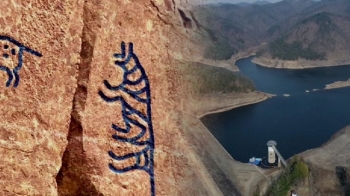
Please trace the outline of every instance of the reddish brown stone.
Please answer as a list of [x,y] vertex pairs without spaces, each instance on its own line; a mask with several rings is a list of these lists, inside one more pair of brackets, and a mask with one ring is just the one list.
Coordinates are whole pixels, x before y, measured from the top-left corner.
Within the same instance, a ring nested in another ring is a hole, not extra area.
[[[206,195],[213,185],[210,179],[203,182],[201,176],[207,176],[207,171],[192,149],[191,144],[184,135],[182,110],[186,111],[184,100],[188,97],[180,90],[187,85],[182,83],[181,76],[176,68],[177,64],[173,57],[185,58],[200,53],[202,49],[192,48],[198,44],[195,40],[191,40],[191,30],[184,31],[183,22],[178,12],[169,12],[170,8],[185,10],[186,2],[172,1],[165,4],[162,0],[145,1],[141,0],[132,1],[128,0],[118,1],[97,0],[85,1],[14,1],[6,1],[1,9],[0,27],[2,35],[10,36],[26,46],[41,53],[42,57],[24,53],[23,66],[19,73],[21,79],[17,88],[5,86],[8,76],[4,71],[0,71],[0,106],[2,122],[0,124],[0,154],[4,156],[0,161],[0,195],[151,195],[150,175],[144,171],[136,170],[121,174],[113,173],[108,167],[109,163],[121,167],[134,164],[137,160],[133,158],[124,162],[113,161],[107,154],[111,150],[120,155],[139,148],[114,141],[111,136],[114,132],[111,128],[112,123],[123,127],[122,108],[120,102],[107,103],[97,94],[101,90],[111,97],[116,95],[105,88],[102,81],[107,80],[114,86],[122,82],[123,70],[114,64],[113,53],[121,53],[121,42],[134,43],[134,50],[147,74],[150,83],[152,107],[152,119],[155,142],[154,160],[155,188],[155,195]],[[129,104],[144,114],[148,113],[145,104],[139,103],[126,93],[118,93],[124,97]],[[1,64],[13,69],[18,64],[16,57],[1,59]],[[151,137],[150,128],[144,121],[140,123],[148,127],[148,131],[142,140]],[[0,47],[9,44],[10,49],[18,47],[1,40]],[[142,74],[138,72],[130,76],[130,80],[137,78]],[[139,91],[143,84],[132,87]],[[132,130],[131,135],[138,135],[137,130]],[[147,161],[140,159],[141,164]],[[141,120],[133,115],[133,119]]]
[[[0,110],[1,118],[0,127],[1,131],[0,144],[0,153],[2,157],[0,164],[0,195],[57,195],[57,187],[55,178],[61,166],[62,155],[67,144],[67,138],[73,95],[73,90],[65,91],[68,86],[75,88],[76,84],[75,73],[68,70],[74,69],[80,60],[70,61],[70,55],[64,55],[63,50],[73,56],[79,54],[81,42],[79,38],[68,42],[67,38],[73,39],[81,37],[82,21],[82,1],[63,1],[51,2],[17,1],[5,1],[1,7],[0,32],[1,36],[8,36],[16,40],[25,46],[41,53],[42,57],[35,56],[27,52],[23,52],[23,65],[19,72],[20,80],[18,87],[14,88],[14,80],[9,87],[4,86],[9,76],[2,70],[0,76]],[[18,47],[6,41],[1,41],[1,64],[11,69],[18,65]],[[4,53],[11,55],[11,49],[15,49],[15,54],[4,60]],[[81,29],[72,34],[68,30],[72,28]],[[61,5],[61,10],[54,9],[57,5]],[[4,45],[8,44],[9,48],[5,51]]]

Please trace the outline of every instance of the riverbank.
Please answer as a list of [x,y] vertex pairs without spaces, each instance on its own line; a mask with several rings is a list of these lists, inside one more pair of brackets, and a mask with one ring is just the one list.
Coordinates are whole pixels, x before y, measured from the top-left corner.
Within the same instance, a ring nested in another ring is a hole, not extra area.
[[225,60],[218,60],[208,59],[204,57],[200,56],[193,55],[190,59],[187,59],[187,61],[204,64],[212,66],[224,68],[230,71],[237,72],[239,72],[240,71],[238,67],[237,65],[236,67],[236,61],[241,60],[239,59],[247,58],[251,56],[254,56],[261,46],[256,46],[258,47],[253,47],[245,51],[242,51],[235,54],[230,57],[232,58]]
[[269,94],[257,91],[253,91],[255,92],[245,93],[237,93],[218,95],[211,95],[204,97],[206,98],[201,99],[200,104],[197,104],[195,108],[197,117],[200,118],[204,116],[209,114],[223,112],[239,107],[247,105],[253,104],[264,101],[265,100],[274,96],[276,95],[270,94]]
[[289,61],[272,59],[264,57],[253,57],[252,62],[261,66],[272,68],[287,69],[304,69],[308,68],[325,67],[337,66],[346,65],[350,64],[350,59],[336,60],[329,60],[323,61],[319,60],[313,61],[301,59],[302,60],[293,61]]
[[[349,149],[350,141],[350,126],[346,126],[333,135],[328,141],[318,148],[308,150],[301,153],[296,156],[302,157],[311,169],[310,178],[310,185],[309,187],[301,185],[298,187],[301,191],[303,189],[308,191],[313,195],[320,195],[326,193],[329,195],[343,195],[345,190],[349,190],[350,186],[349,182],[340,182],[345,179],[338,179],[337,174],[341,168],[345,168],[345,177],[350,174],[346,170],[350,168],[350,153]],[[324,178],[325,175],[328,178]]]
[[236,69],[239,69],[237,65],[236,64],[237,61],[241,59],[248,58],[248,57],[255,56],[257,51],[258,51],[261,46],[262,46],[266,44],[261,44],[260,46],[254,47],[242,52],[240,52],[232,56],[229,61],[230,62],[236,67],[238,68]]
[[328,83],[324,89],[333,89],[338,88],[349,87],[350,85],[350,77],[348,80],[344,81],[337,81],[333,83],[329,84]]

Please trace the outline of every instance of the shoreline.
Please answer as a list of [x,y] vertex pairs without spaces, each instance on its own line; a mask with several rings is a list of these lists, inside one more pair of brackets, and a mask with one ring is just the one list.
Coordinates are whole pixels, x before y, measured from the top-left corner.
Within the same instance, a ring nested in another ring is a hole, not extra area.
[[[236,108],[245,106],[258,103],[266,100],[269,98],[276,96],[277,95],[271,94],[270,94],[258,91],[253,91],[255,92],[247,93],[245,98],[244,94],[239,94],[243,96],[242,97],[236,96],[238,95],[233,95],[230,98],[234,99],[238,99],[237,103],[226,104],[223,106],[219,106],[215,108],[211,108],[197,113],[200,113],[195,116],[199,119],[207,115],[217,113],[228,111]],[[252,97],[255,93],[256,97]]]
[[324,91],[325,90],[334,89],[338,88],[349,87],[350,85],[350,77],[348,80],[344,81],[337,81],[333,83],[325,85]]
[[256,55],[256,51],[255,50],[251,51],[241,52],[237,54],[232,56],[228,61],[230,63],[239,70],[238,66],[236,64],[237,61],[243,59],[248,58],[252,56],[255,56]]
[[323,61],[319,60],[314,61],[306,60],[289,61],[285,60],[277,60],[264,57],[255,57],[252,59],[252,63],[254,63],[260,66],[271,68],[282,69],[306,69],[311,68],[328,67],[343,66],[350,65],[350,60],[346,59],[347,60],[340,60],[336,61],[330,60]]
[[237,61],[243,59],[248,58],[252,56],[255,56],[257,51],[258,51],[260,47],[264,45],[264,44],[259,45],[261,46],[257,46],[249,49],[245,51],[239,52],[236,54],[232,55],[230,59],[228,60],[227,61],[227,62],[232,64],[233,67],[239,71],[240,71],[237,65],[236,64]]
[[[312,68],[329,67],[346,66],[350,66],[350,61],[344,64],[336,64],[338,63],[330,64],[325,64],[327,63],[319,64],[315,65],[316,62],[321,62],[319,61],[308,61],[304,60],[298,61],[290,61],[276,60],[264,58],[262,58],[254,57],[251,62],[256,64],[260,66],[271,68],[280,69],[307,69]],[[326,85],[323,89],[324,90],[334,89],[338,88],[349,87],[350,85],[350,77],[348,80],[344,81],[336,81],[332,83]],[[336,62],[334,61],[323,61],[326,62]],[[308,63],[312,62],[312,64],[308,64]]]
[[204,64],[212,66],[224,68],[230,71],[237,72],[241,72],[236,64],[236,63],[238,60],[246,58],[253,56],[255,56],[258,49],[264,44],[260,44],[262,45],[258,46],[248,49],[249,50],[239,52],[231,56],[229,59],[225,60],[217,60],[205,58],[206,57],[196,56],[192,57],[192,59],[187,59],[187,61],[191,62]]

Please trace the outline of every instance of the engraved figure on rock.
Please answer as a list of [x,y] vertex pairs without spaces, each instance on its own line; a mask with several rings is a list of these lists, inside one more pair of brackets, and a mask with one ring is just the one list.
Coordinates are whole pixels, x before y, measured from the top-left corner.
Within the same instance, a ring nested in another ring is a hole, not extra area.
[[0,45],[2,53],[1,55],[2,57],[0,61],[0,70],[6,72],[8,77],[7,81],[6,82],[6,87],[8,87],[12,84],[13,78],[14,80],[13,87],[16,87],[15,88],[19,85],[20,79],[19,72],[23,65],[23,52],[27,52],[36,56],[40,57],[43,55],[42,54],[27,47],[10,37],[6,36],[0,36]]
[[[128,54],[126,54],[124,41],[121,45],[121,54],[114,54],[115,59],[116,57],[115,65],[123,69],[123,81],[120,85],[114,86],[110,84],[107,80],[104,80],[104,86],[110,91],[119,92],[118,96],[112,97],[108,96],[100,90],[99,93],[100,97],[107,102],[120,102],[122,109],[122,117],[125,124],[124,128],[111,123],[111,129],[116,132],[112,136],[113,139],[119,142],[126,143],[135,147],[128,152],[123,154],[116,152],[109,151],[108,154],[114,161],[108,165],[110,170],[118,174],[121,174],[133,170],[142,170],[148,173],[150,177],[151,195],[155,195],[154,174],[153,164],[154,148],[155,148],[151,114],[151,101],[150,86],[148,78],[144,69],[140,63],[138,58],[133,51],[133,43],[129,43]],[[125,94],[129,97],[129,104],[121,94]],[[130,103],[130,98],[135,103],[137,103],[137,107],[133,104]],[[117,167],[118,163],[123,166]],[[124,165],[128,162],[128,166]]]

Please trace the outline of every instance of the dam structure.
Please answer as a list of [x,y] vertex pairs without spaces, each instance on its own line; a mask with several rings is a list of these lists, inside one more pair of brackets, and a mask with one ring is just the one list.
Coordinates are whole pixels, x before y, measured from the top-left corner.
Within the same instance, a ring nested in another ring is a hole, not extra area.
[[267,142],[268,150],[268,156],[261,158],[259,158],[253,157],[249,159],[249,164],[251,164],[262,167],[267,169],[270,168],[281,167],[281,162],[285,168],[286,166],[287,168],[287,163],[283,157],[282,157],[281,153],[277,150],[276,145],[277,147],[277,142],[273,140],[271,140]]
[[287,163],[280,153],[277,149],[276,146],[277,146],[277,142],[273,140],[271,140],[267,142],[268,150],[268,161],[270,164],[275,163],[276,155],[277,153],[278,163],[281,161],[284,166],[287,167]]

